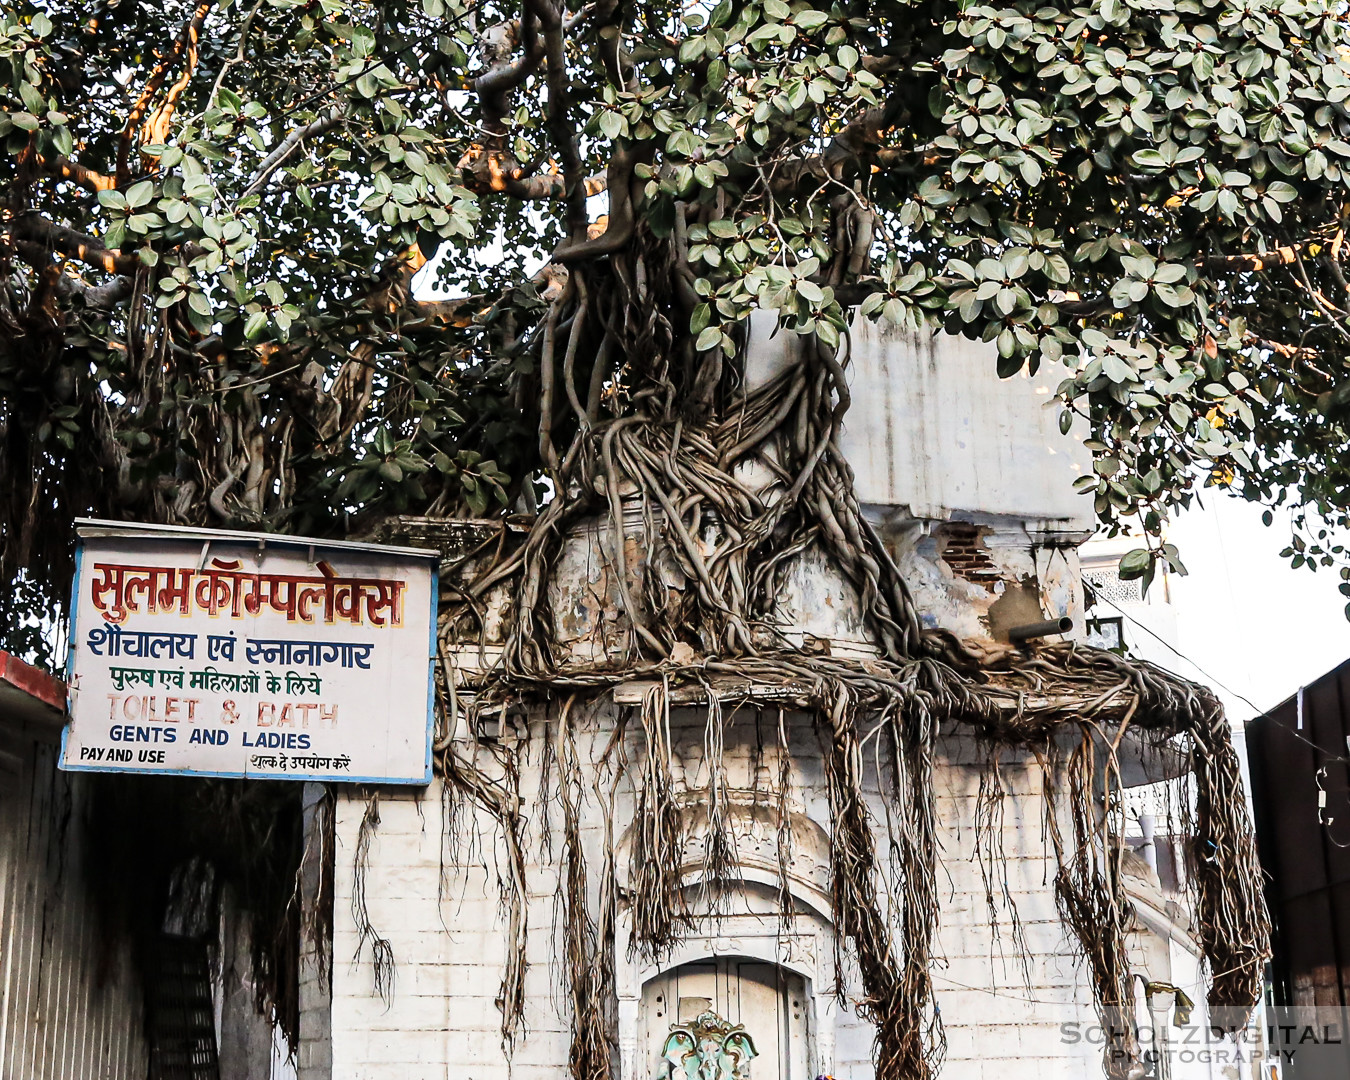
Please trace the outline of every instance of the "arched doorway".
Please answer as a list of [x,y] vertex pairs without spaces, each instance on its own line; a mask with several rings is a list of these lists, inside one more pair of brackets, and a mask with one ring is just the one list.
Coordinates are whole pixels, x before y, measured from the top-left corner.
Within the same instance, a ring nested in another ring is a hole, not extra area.
[[647,1080],[660,1072],[662,1050],[673,1027],[690,1024],[710,1011],[731,1025],[742,1025],[754,1044],[756,1055],[742,1073],[756,1080],[811,1080],[810,1002],[804,977],[779,965],[752,958],[725,956],[687,963],[654,976],[643,987],[637,1076]]

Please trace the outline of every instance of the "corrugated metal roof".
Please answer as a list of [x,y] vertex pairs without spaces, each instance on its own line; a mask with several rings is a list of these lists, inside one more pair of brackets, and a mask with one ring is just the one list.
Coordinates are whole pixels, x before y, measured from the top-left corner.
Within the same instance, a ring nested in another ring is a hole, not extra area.
[[66,702],[66,684],[60,679],[24,662],[0,649],[0,721],[12,717],[34,722],[62,723]]

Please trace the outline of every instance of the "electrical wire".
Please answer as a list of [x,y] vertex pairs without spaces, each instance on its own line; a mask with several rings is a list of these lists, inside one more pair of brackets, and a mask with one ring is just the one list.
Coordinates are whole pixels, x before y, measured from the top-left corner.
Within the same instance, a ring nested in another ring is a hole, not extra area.
[[1263,709],[1245,695],[1234,690],[1209,672],[1193,659],[1110,599],[1102,595],[1088,583],[1084,582],[1085,588],[1091,591],[1094,602],[1104,603],[1119,613],[1122,618],[1157,641],[1190,666],[1204,678],[1220,689],[1249,706],[1259,718],[1264,718],[1304,743],[1327,759],[1325,764],[1350,763],[1350,758],[1345,754],[1330,751],[1287,724],[1276,720],[1269,710]]

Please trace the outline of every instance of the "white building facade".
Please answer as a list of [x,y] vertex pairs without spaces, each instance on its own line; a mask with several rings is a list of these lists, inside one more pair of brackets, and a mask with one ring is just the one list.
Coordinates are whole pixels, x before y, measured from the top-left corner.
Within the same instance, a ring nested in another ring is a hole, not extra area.
[[[744,1028],[757,1052],[745,1074],[757,1080],[871,1080],[874,1030],[853,1008],[860,986],[847,950],[838,947],[830,900],[831,807],[817,728],[809,716],[749,691],[719,699],[715,690],[671,703],[668,718],[670,775],[685,841],[676,867],[695,922],[668,954],[653,958],[630,948],[633,866],[628,856],[638,793],[622,764],[646,752],[635,715],[651,685],[634,679],[567,717],[584,774],[578,801],[578,836],[592,867],[613,851],[618,892],[612,947],[614,1056],[620,1080],[671,1075],[666,1052],[672,1031],[709,1016]],[[561,922],[556,751],[524,757],[519,766],[520,861],[501,834],[499,820],[435,781],[428,790],[340,790],[333,805],[331,831],[335,881],[331,962],[312,961],[302,999],[300,1080],[559,1080],[567,1075],[573,1022]],[[916,338],[861,325],[852,342],[853,400],[843,444],[867,515],[889,545],[928,626],[947,630],[974,647],[999,645],[1013,627],[1063,617],[1085,632],[1078,546],[1093,530],[1090,500],[1073,495],[1071,481],[1091,466],[1077,434],[1059,435],[1051,374],[998,381],[986,347],[944,338]],[[989,792],[989,749],[955,727],[938,737],[934,782],[940,848],[934,998],[946,1039],[944,1079],[1100,1076],[1101,1055],[1089,973],[1057,910],[1042,772],[1027,758],[1005,751],[996,770],[1002,796]],[[1180,891],[1145,852],[1130,864],[1132,962],[1143,985],[1178,986],[1203,1007],[1203,977]],[[806,648],[865,658],[868,647],[850,589],[824,567],[803,559],[782,598],[789,636]],[[598,551],[598,528],[582,525],[566,541],[552,604],[561,645],[577,654],[603,648],[613,610]],[[495,767],[522,745],[545,748],[558,729],[562,702],[443,733]],[[502,986],[518,942],[524,942],[523,1027],[510,1041],[502,1033]],[[490,624],[483,642],[452,643],[445,661],[451,685],[492,663],[497,644]],[[705,849],[712,814],[732,841],[731,874],[707,881]],[[751,377],[769,377],[787,346],[768,340],[752,355]],[[878,781],[868,788],[869,811],[879,824],[889,812]],[[515,866],[523,866],[520,911],[507,900]],[[1143,784],[1163,777],[1143,764],[1129,780]],[[603,879],[592,875],[590,901],[601,908]],[[1209,1076],[1213,1066],[1197,1064],[1172,1076]],[[1160,989],[1151,1002],[1159,1010],[1174,1000]],[[472,528],[462,526],[457,546],[471,547]],[[879,862],[886,864],[884,832],[878,832]]]

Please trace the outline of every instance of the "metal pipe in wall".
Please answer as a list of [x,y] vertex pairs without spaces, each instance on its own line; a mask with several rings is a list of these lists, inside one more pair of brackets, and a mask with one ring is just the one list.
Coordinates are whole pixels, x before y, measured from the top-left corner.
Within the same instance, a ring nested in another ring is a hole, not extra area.
[[1058,618],[1013,627],[1007,632],[1011,642],[1021,642],[1048,636],[1063,634],[1073,630],[1073,620],[1066,615]]

